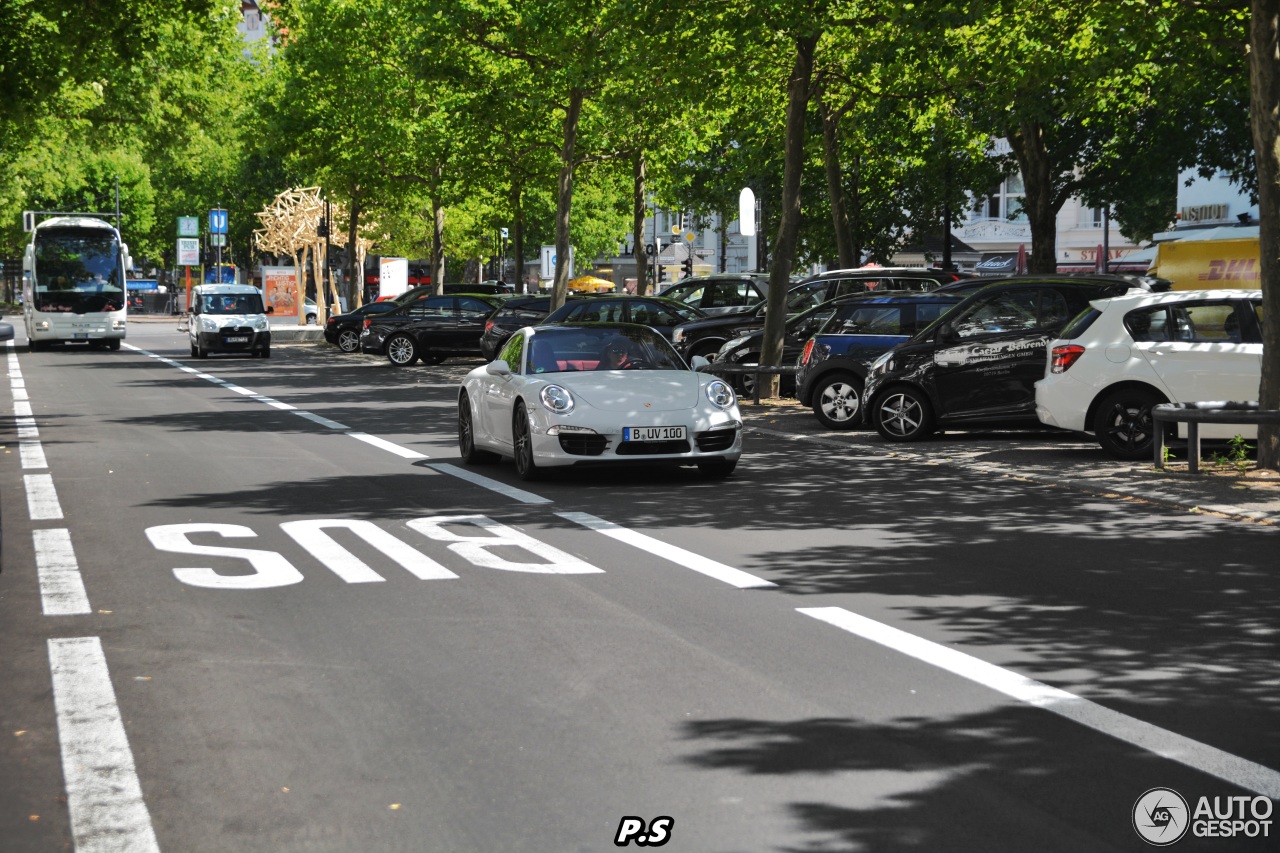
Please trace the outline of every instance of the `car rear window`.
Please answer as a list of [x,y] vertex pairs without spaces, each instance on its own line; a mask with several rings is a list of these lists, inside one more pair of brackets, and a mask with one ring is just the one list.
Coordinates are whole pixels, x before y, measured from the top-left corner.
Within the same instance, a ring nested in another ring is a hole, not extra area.
[[1077,338],[1090,328],[1097,318],[1102,315],[1100,311],[1090,306],[1081,312],[1067,324],[1059,336],[1063,339],[1072,340]]

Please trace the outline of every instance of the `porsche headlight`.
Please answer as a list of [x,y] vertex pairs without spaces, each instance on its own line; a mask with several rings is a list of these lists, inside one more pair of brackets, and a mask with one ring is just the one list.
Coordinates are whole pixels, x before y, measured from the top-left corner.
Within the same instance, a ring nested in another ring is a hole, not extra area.
[[558,385],[546,385],[539,391],[539,399],[545,408],[555,414],[567,414],[574,409],[574,399],[568,390]]
[[892,369],[893,352],[890,351],[883,354],[876,359],[871,366],[870,373],[877,375],[887,372]]
[[726,409],[735,404],[735,396],[733,391],[728,384],[720,380],[715,380],[708,384],[706,388],[706,394],[709,401],[716,406],[723,409]]

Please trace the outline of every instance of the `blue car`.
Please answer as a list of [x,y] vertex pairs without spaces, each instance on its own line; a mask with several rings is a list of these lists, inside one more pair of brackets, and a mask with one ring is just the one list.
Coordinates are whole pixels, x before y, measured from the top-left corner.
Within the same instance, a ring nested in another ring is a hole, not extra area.
[[797,397],[802,404],[811,406],[817,419],[828,429],[851,429],[863,423],[861,400],[866,377],[871,364],[882,354],[905,341],[963,300],[964,294],[903,292],[862,298],[839,303],[830,318],[805,344],[800,356],[797,378]]

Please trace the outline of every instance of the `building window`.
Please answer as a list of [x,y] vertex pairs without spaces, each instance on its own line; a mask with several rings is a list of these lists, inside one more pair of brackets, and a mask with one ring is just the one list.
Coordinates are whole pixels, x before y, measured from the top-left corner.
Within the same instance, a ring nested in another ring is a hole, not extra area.
[[1014,174],[992,190],[990,195],[976,199],[970,214],[970,223],[993,220],[1023,223],[1028,222],[1028,217],[1022,205],[1024,190],[1021,175]]

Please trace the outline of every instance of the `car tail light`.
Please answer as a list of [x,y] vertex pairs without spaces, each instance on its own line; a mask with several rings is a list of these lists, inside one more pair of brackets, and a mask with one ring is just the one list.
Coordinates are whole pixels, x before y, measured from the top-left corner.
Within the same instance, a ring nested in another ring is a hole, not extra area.
[[495,324],[493,320],[487,320],[485,326],[485,334],[491,331]]
[[808,364],[811,355],[815,344],[815,339],[811,338],[806,341],[801,357],[800,363],[804,365]]
[[362,328],[367,329],[371,326],[372,322],[371,318],[367,318],[363,320]]
[[1078,345],[1072,344],[1053,347],[1051,354],[1050,372],[1054,374],[1063,374],[1085,353],[1085,347]]

